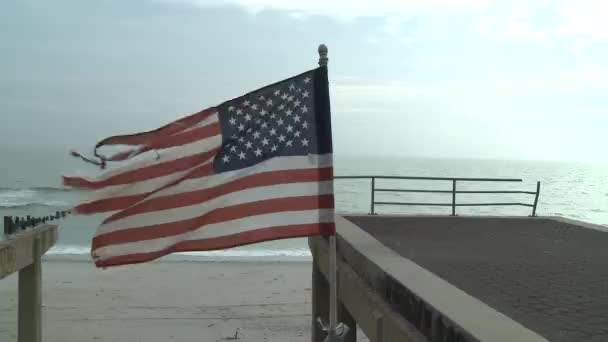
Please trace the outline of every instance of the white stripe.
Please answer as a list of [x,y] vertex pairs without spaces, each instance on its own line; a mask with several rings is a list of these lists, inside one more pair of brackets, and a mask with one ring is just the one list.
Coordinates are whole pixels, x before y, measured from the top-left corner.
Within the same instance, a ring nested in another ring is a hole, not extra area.
[[334,209],[321,209],[314,210],[298,211],[275,213],[254,216],[207,225],[200,229],[184,234],[163,238],[102,247],[94,251],[95,258],[101,260],[118,256],[139,253],[148,253],[162,250],[182,241],[204,239],[217,237],[245,232],[257,229],[287,225],[308,224],[312,224],[322,222],[334,222]]
[[[163,149],[159,154],[161,158],[160,160],[164,162],[203,152],[218,146],[221,144],[221,135],[218,135],[188,144]],[[108,170],[101,174],[93,177],[81,177],[92,182],[97,182],[102,181],[119,174],[152,165],[157,164],[159,161],[154,151],[149,151],[135,158],[143,158],[139,160],[133,159],[127,164],[123,166]],[[209,117],[207,124],[212,124],[219,121],[217,113]]]
[[[185,180],[174,186],[164,189],[152,194],[136,205],[145,205],[149,199],[156,198],[188,192],[207,189],[248,176],[262,172],[273,171],[282,171],[300,169],[312,169],[322,167],[328,167],[332,165],[332,155],[316,155],[300,156],[278,157],[270,159],[250,167],[199,178]],[[121,221],[134,217],[135,222],[137,216],[129,216],[119,220],[109,223],[113,226],[122,226]],[[135,225],[127,225],[130,227],[142,226],[136,223]]]
[[163,224],[195,218],[203,215],[215,209],[263,200],[294,197],[301,196],[311,196],[328,194],[332,194],[332,181],[328,181],[320,182],[315,181],[297,183],[279,184],[253,188],[229,193],[198,204],[165,210],[148,212],[130,216],[101,225],[98,229],[96,235],[104,234],[120,230],[147,226],[152,225]]
[[214,113],[198,123],[184,130],[177,133],[177,134],[181,134],[181,133],[190,131],[194,129],[208,125],[215,122],[219,121],[218,111],[214,112]]
[[196,190],[200,190],[210,188],[244,177],[263,172],[281,171],[303,169],[323,168],[332,166],[332,159],[331,155],[310,155],[306,156],[275,157],[246,168],[225,172],[204,177],[184,180],[175,186],[154,194],[149,198],[156,198]]
[[[192,179],[187,179],[172,187],[149,196],[147,199],[196,190],[201,190],[213,187],[246,176],[259,172],[288,170],[295,169],[307,169],[321,167],[329,167],[332,163],[331,155],[311,155],[307,156],[284,157],[273,158],[253,166],[235,171],[231,171],[204,177]],[[187,175],[191,170],[187,170],[181,172],[140,182],[126,184],[107,187],[96,190],[88,197],[85,203],[89,203],[100,200],[118,197],[149,193],[155,191],[165,185]],[[195,167],[199,167],[213,161],[212,159]]]
[[[104,187],[93,191],[88,197],[86,201],[87,202],[114,197],[119,197],[139,194],[152,192],[169,183],[184,176],[194,168],[199,167],[212,161],[215,156],[213,155],[205,162],[199,164],[193,165],[191,169],[183,171],[171,173],[171,174],[137,182]],[[221,143],[221,136],[217,135],[210,138],[195,142],[184,146],[185,150],[182,152],[187,153],[183,157],[199,154],[203,151],[207,151],[211,149],[219,147]],[[160,162],[166,162],[170,160],[162,153]],[[156,160],[153,162],[158,163],[159,161]]]

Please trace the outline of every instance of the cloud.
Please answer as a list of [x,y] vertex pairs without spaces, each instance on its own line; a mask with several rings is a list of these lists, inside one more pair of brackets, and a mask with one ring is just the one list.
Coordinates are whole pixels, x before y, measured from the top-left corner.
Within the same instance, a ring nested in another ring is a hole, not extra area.
[[606,21],[606,15],[608,12],[608,2],[604,0],[563,0],[557,7],[557,12],[561,19],[561,22],[555,30],[557,34],[580,36],[593,41],[608,40],[608,21]]
[[[239,5],[255,13],[265,10],[279,10],[317,15],[326,15],[349,19],[364,17],[385,16],[411,17],[427,11],[458,9],[482,9],[490,4],[491,0],[378,0],[374,1],[364,0],[334,0],[330,1],[322,0],[221,0],[219,3]],[[172,0],[176,1],[186,1],[203,6],[212,6],[217,5],[218,1],[204,0]]]

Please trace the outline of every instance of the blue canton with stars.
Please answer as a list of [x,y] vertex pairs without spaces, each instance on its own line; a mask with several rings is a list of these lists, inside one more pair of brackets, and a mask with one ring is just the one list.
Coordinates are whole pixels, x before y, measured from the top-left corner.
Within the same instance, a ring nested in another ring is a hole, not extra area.
[[216,172],[222,172],[235,170],[254,165],[262,161],[279,156],[288,156],[316,154],[324,148],[319,149],[317,136],[318,122],[315,111],[315,72],[311,71],[289,79],[285,80],[224,103],[218,108],[223,140],[221,150],[217,153],[214,163]]

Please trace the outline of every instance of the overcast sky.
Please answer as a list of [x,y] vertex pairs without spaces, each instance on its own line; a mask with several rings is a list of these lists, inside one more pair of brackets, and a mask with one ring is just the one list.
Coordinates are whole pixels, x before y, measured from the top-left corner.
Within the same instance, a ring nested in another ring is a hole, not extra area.
[[442,157],[608,161],[608,21],[608,2],[604,0],[525,0],[521,1],[465,0],[250,0],[90,0],[2,0],[0,6],[0,144],[6,146],[38,145],[91,147],[104,136],[153,129],[179,117],[222,102],[259,87],[316,67],[318,43],[328,44],[335,153],[344,155],[371,154]]

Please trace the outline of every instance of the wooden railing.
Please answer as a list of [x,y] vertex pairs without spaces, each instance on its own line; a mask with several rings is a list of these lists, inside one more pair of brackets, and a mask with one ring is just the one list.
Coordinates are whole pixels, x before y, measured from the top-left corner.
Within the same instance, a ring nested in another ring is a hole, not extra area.
[[40,342],[42,338],[41,311],[41,257],[57,242],[57,225],[42,224],[12,235],[6,235],[6,240],[0,241],[0,280],[18,271],[18,342]]
[[[532,208],[532,216],[536,216],[536,212],[540,190],[540,180],[537,184],[535,191],[508,190],[457,190],[457,182],[522,182],[522,179],[499,178],[460,178],[438,177],[419,177],[397,176],[370,176],[366,175],[358,176],[334,176],[335,179],[370,179],[370,215],[376,215],[375,206],[379,205],[420,206],[444,206],[451,207],[451,216],[456,216],[456,207],[469,206],[523,206]],[[451,202],[403,202],[375,201],[375,195],[379,192],[414,193],[428,193],[451,194]],[[451,190],[406,189],[376,188],[376,179],[409,180],[421,180],[451,182]],[[531,203],[515,202],[493,202],[461,203],[457,203],[457,194],[525,194],[534,195],[534,201]]]

